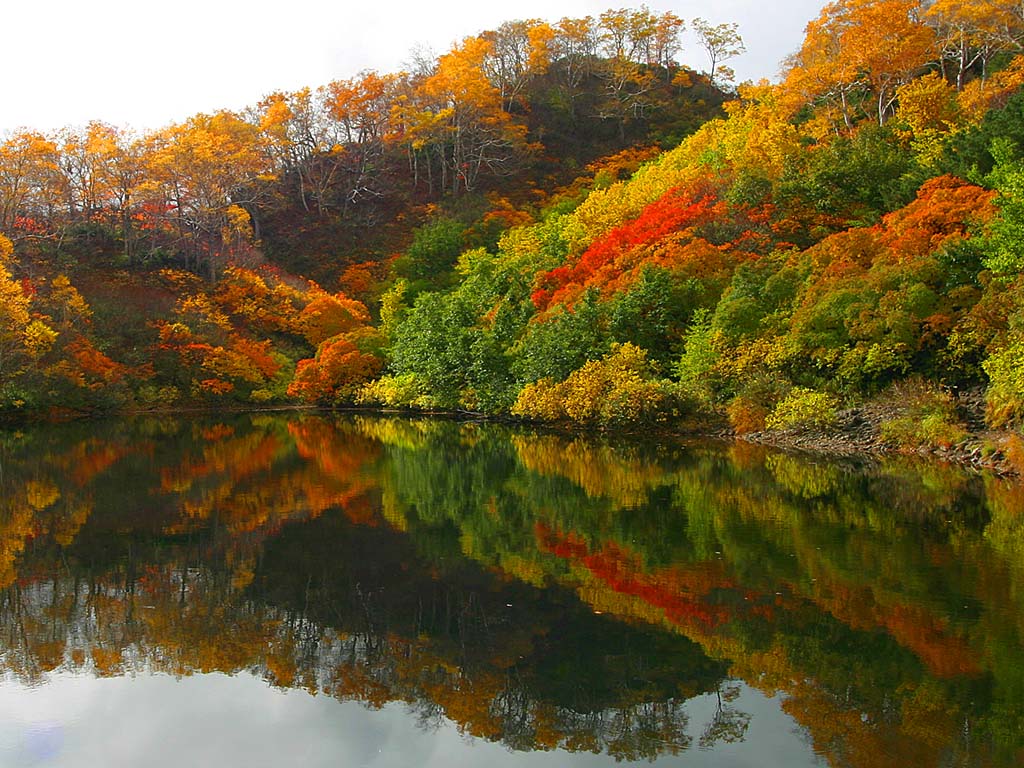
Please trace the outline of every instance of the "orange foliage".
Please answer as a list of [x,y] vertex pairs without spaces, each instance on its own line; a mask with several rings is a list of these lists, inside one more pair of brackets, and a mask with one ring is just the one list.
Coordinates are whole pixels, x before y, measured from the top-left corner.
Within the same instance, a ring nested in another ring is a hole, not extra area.
[[315,297],[301,312],[298,322],[303,334],[311,344],[317,345],[339,334],[347,333],[368,323],[370,319],[369,312],[362,303],[351,299],[340,293],[333,295],[324,293]]
[[68,346],[69,353],[77,368],[77,372],[81,374],[82,385],[95,389],[123,380],[127,373],[126,367],[112,360],[97,348],[86,337],[79,337]]
[[354,393],[355,388],[376,376],[383,367],[382,361],[374,355],[362,352],[350,339],[340,336],[321,342],[315,358],[299,361],[294,378],[288,388],[288,395],[309,402],[324,402],[339,396],[348,396]]
[[898,260],[905,261],[933,253],[950,237],[966,237],[972,224],[988,221],[995,213],[994,198],[996,193],[968,183],[949,175],[932,178],[922,185],[915,200],[908,205],[885,216],[883,220],[881,242],[890,248]]

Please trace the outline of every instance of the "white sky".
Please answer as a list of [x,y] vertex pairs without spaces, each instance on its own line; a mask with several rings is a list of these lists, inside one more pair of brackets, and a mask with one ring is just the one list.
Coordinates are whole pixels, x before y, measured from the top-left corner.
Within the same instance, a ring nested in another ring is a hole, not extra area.
[[[270,92],[318,86],[369,69],[398,72],[416,44],[442,54],[458,40],[513,19],[597,16],[606,9],[641,5],[627,0],[522,0],[506,4],[482,0],[385,2],[365,0],[357,5],[341,0],[79,0],[0,0],[3,6],[0,45],[0,132],[25,127],[46,131],[95,119],[141,130],[157,128],[199,112],[246,107]],[[782,59],[799,48],[806,23],[816,16],[826,0],[649,0],[646,4],[654,13],[670,10],[687,21],[698,15],[713,23],[737,22],[749,52],[730,62],[739,80],[775,79]],[[688,37],[680,60],[698,69],[706,68],[701,53]]]

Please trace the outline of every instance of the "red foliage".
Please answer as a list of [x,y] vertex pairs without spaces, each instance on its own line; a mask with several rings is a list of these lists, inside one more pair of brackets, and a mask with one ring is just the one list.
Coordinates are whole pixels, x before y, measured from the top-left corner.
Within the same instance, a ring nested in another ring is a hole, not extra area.
[[536,307],[542,310],[555,303],[571,303],[572,296],[591,285],[602,286],[620,276],[624,268],[623,257],[636,250],[660,242],[672,234],[708,223],[720,212],[713,198],[705,196],[695,201],[689,193],[674,188],[646,207],[638,218],[614,228],[594,241],[574,265],[563,265],[542,275],[539,280],[539,289],[532,295]]

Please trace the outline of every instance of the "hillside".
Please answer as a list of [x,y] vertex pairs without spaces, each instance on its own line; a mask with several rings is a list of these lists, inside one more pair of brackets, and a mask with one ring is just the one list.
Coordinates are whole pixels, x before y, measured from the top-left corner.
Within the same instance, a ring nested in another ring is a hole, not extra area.
[[[1018,3],[898,0],[840,0],[823,8],[778,84],[743,84],[728,98],[724,67],[697,74],[673,64],[680,18],[623,10],[576,23],[513,22],[464,41],[411,74],[369,74],[314,91],[272,95],[244,114],[203,115],[138,140],[102,124],[55,139],[27,133],[6,141],[2,156],[20,152],[24,183],[4,186],[0,228],[15,245],[0,276],[8,330],[0,339],[0,401],[8,412],[165,406],[170,403],[319,403],[464,410],[599,427],[631,428],[721,418],[737,433],[830,424],[843,407],[888,398],[902,406],[881,432],[893,447],[954,446],[968,433],[956,393],[984,391],[986,423],[1015,435],[1024,413],[1022,229],[1024,214],[1024,20]],[[728,24],[714,29],[723,57],[743,45]]]

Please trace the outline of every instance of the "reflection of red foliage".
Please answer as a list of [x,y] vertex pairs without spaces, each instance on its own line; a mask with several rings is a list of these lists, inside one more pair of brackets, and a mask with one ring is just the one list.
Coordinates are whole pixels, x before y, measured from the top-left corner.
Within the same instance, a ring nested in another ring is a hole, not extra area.
[[639,558],[613,543],[605,543],[598,552],[592,552],[587,544],[573,533],[562,534],[549,528],[542,523],[536,523],[535,534],[541,549],[563,559],[573,561],[584,567],[615,592],[635,597],[652,606],[662,609],[669,620],[683,627],[693,627],[706,630],[726,622],[730,617],[729,606],[709,604],[705,599],[708,594],[717,589],[735,589],[736,585],[721,573],[721,566],[716,562],[698,563],[686,569],[672,568],[649,574],[642,573]]

